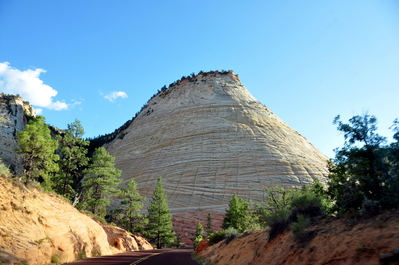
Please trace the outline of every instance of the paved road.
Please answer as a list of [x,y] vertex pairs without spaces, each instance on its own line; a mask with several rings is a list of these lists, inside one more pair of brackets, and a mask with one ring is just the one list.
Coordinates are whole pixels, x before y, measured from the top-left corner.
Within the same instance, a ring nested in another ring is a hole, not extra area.
[[91,258],[67,264],[76,265],[138,265],[136,264],[145,265],[199,265],[191,259],[191,253],[194,251],[191,249],[161,249],[159,250],[155,250],[139,251],[120,253],[115,255],[98,257],[99,258]]

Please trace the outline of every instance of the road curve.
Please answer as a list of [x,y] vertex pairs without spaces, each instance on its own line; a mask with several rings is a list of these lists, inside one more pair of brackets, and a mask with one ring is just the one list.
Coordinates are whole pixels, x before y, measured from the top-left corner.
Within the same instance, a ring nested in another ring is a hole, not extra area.
[[168,249],[150,250],[129,252],[119,253],[119,254],[86,259],[70,263],[66,263],[64,264],[79,265],[139,265],[137,264],[144,265],[199,265],[191,259],[192,248],[188,249]]

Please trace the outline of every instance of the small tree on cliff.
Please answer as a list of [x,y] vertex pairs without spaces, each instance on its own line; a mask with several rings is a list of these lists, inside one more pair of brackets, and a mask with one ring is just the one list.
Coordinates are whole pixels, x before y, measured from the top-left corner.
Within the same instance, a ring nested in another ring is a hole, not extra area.
[[95,154],[92,159],[92,162],[84,172],[85,174],[84,182],[82,186],[85,191],[84,200],[82,206],[86,209],[99,216],[104,218],[106,214],[106,206],[110,205],[110,196],[118,194],[118,190],[113,187],[120,183],[121,179],[117,178],[121,175],[121,170],[115,169],[115,158],[108,153],[104,147],[96,148]]
[[17,134],[20,149],[16,150],[17,153],[21,154],[23,161],[23,165],[25,174],[26,182],[30,180],[39,181],[46,190],[51,190],[51,183],[50,178],[51,174],[58,171],[58,166],[55,162],[60,158],[55,152],[58,146],[58,142],[52,139],[49,128],[45,123],[45,118],[42,116],[38,116],[30,120],[25,129]]
[[174,244],[175,234],[172,230],[173,225],[172,222],[172,217],[169,210],[167,202],[167,197],[162,184],[162,178],[159,178],[155,189],[153,197],[148,208],[148,225],[145,233],[150,240],[155,244],[157,248],[161,248],[165,246],[170,246]]

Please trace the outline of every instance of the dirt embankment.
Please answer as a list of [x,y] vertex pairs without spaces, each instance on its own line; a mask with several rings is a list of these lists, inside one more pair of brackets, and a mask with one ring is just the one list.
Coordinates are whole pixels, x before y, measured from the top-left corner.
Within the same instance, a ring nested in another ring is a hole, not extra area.
[[76,210],[71,204],[55,194],[44,193],[35,189],[29,190],[22,185],[16,186],[18,182],[0,176],[0,264],[33,264],[37,265],[44,264],[70,262],[80,258],[118,253],[122,251],[153,248],[145,239],[132,236],[124,230],[115,227],[107,226],[103,227],[89,217]]
[[209,263],[221,265],[227,264],[231,265],[290,264],[324,264],[328,265],[343,264],[399,264],[399,211],[384,212],[385,213],[373,218],[364,219],[356,222],[352,219],[336,219],[329,217],[318,220],[314,225],[301,234],[294,234],[290,232],[286,232],[269,242],[268,231],[258,231],[239,236],[228,243],[224,241],[203,250],[200,254]]

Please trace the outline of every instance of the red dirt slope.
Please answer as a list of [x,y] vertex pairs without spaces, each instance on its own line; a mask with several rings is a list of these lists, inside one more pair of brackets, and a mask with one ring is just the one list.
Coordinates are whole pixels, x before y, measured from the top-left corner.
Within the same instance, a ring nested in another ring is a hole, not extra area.
[[[399,251],[399,211],[390,211],[376,217],[361,220],[356,223],[351,219],[335,219],[331,217],[321,219],[316,224],[309,228],[302,234],[296,235],[291,232],[287,232],[279,236],[269,243],[267,231],[258,231],[238,237],[227,244],[223,241],[202,251],[199,256],[205,257],[208,262],[220,265],[225,264],[234,265],[251,264],[255,265],[264,264],[323,264],[327,265],[346,264],[399,264],[399,253],[393,254]],[[381,259],[381,254],[389,254],[390,258]]]

